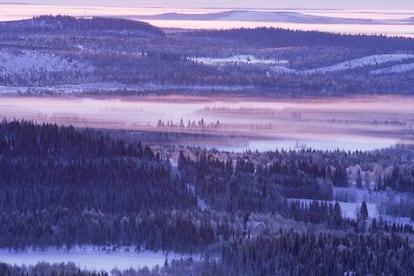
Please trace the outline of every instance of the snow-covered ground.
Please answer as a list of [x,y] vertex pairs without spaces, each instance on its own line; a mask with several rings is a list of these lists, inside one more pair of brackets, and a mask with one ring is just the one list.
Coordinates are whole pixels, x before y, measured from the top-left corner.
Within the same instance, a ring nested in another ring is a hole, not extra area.
[[198,208],[202,211],[207,211],[211,210],[211,208],[200,196],[196,194],[195,189],[195,187],[191,184],[187,183],[187,188],[195,197],[196,195],[197,200],[197,204]]
[[233,64],[235,65],[240,64],[244,64],[267,65],[277,65],[286,64],[290,63],[286,60],[268,59],[256,58],[255,56],[251,55],[235,55],[233,56],[221,58],[203,57],[198,57],[190,58],[190,60],[207,65],[216,65]]
[[[378,66],[392,62],[401,62],[414,58],[414,54],[408,53],[396,53],[392,54],[382,54],[367,56],[342,62],[337,64],[323,67],[319,67],[306,70],[301,70],[293,69],[288,67],[289,61],[287,60],[259,59],[251,55],[240,55],[223,58],[215,58],[207,57],[191,58],[192,61],[198,62],[203,64],[212,66],[245,64],[250,65],[265,65],[269,66],[269,72],[276,74],[300,74],[305,75],[320,74],[345,71],[360,68],[371,66]],[[399,73],[414,70],[414,63],[407,64],[401,64],[372,71],[373,74],[392,73]]]
[[386,74],[399,73],[403,73],[408,72],[414,70],[414,63],[409,63],[407,64],[401,64],[372,71],[370,72],[373,74]]
[[298,73],[298,71],[294,69],[289,68],[284,66],[272,66],[271,68],[270,66],[270,71],[277,74],[283,74],[281,73],[289,74],[293,74]]
[[284,139],[264,140],[254,139],[245,143],[228,145],[218,145],[205,146],[208,148],[215,148],[219,150],[232,152],[257,151],[262,152],[266,151],[285,150],[301,150],[310,148],[316,150],[328,150],[333,151],[337,150],[354,151],[358,150],[363,151],[369,151],[379,149],[387,148],[395,145],[398,141],[391,139],[368,137],[364,137],[360,139],[352,139],[352,137],[344,136],[343,139],[328,140],[320,139],[303,139],[299,140],[295,139]]
[[360,58],[356,59],[349,60],[335,65],[306,70],[302,71],[302,73],[306,74],[323,73],[343,71],[370,66],[374,66],[384,64],[390,62],[398,62],[409,59],[414,58],[414,54],[383,54],[379,55],[373,55]]
[[0,75],[4,74],[11,75],[21,75],[48,72],[90,72],[94,70],[94,67],[88,64],[73,60],[65,57],[59,56],[37,51],[24,50],[22,51],[0,50]]
[[135,252],[133,248],[125,247],[115,250],[110,248],[105,249],[89,246],[79,247],[70,250],[50,248],[43,251],[39,250],[28,249],[23,251],[12,251],[4,249],[0,249],[0,262],[15,265],[34,265],[40,262],[55,263],[66,263],[71,262],[83,269],[110,272],[112,269],[117,268],[122,270],[132,268],[136,269],[145,267],[152,268],[156,266],[162,267],[167,259],[170,261],[174,259],[185,259],[194,258],[198,260],[199,256],[193,256],[174,253],[168,253],[147,251]]

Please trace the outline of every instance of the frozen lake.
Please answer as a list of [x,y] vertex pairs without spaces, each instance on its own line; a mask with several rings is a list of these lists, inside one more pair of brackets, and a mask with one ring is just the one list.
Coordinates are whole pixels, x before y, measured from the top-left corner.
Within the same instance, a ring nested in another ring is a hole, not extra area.
[[370,150],[388,147],[400,143],[414,143],[414,109],[414,97],[378,97],[311,99],[306,100],[292,99],[245,98],[229,97],[150,96],[146,97],[71,97],[0,97],[0,119],[21,119],[83,127],[104,128],[140,131],[140,136],[148,132],[166,133],[172,135],[185,134],[178,143],[185,145],[200,146],[232,151],[256,150],[263,151],[279,149],[294,149],[309,148],[327,150]]

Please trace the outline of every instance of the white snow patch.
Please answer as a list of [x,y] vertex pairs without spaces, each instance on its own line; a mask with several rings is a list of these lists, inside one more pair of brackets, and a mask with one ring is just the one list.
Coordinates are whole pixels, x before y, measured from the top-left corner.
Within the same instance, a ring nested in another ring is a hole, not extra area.
[[[321,73],[336,72],[345,71],[358,68],[362,68],[368,66],[375,66],[391,62],[400,62],[405,60],[414,58],[414,54],[404,53],[396,53],[392,54],[382,54],[367,56],[360,58],[350,60],[333,65],[305,70],[298,70],[287,67],[289,60],[265,59],[261,59],[251,55],[236,55],[224,58],[198,57],[190,58],[192,61],[212,66],[231,65],[241,65],[245,64],[252,65],[265,65],[269,66],[269,72],[276,74],[302,74],[307,75]],[[376,74],[387,73],[393,73],[406,72],[414,69],[414,63],[406,64],[397,65],[387,68],[374,71],[370,72]]]
[[[359,203],[338,202],[341,208],[342,214],[345,218],[357,219],[358,212],[361,206],[362,202],[360,203]],[[373,203],[366,203],[368,211],[368,217],[369,219],[378,218],[379,216],[377,205]]]
[[26,50],[20,51],[14,51],[0,50],[0,75],[29,75],[35,73],[58,72],[91,72],[95,69],[93,66],[68,58],[37,51]]
[[203,211],[210,211],[211,209],[211,207],[202,199],[197,195],[195,191],[195,187],[192,185],[188,183],[187,184],[187,189],[195,196],[196,196],[197,201],[197,205],[200,210]]
[[190,60],[196,62],[201,63],[207,65],[219,65],[232,64],[235,65],[242,64],[269,65],[275,65],[288,64],[289,62],[288,60],[266,59],[256,58],[255,56],[251,55],[235,55],[233,56],[221,58],[203,57],[198,57],[190,58]]
[[301,71],[301,73],[306,74],[324,73],[342,71],[369,66],[373,66],[391,62],[403,61],[404,60],[414,58],[414,54],[382,54],[376,55],[368,56],[356,59],[349,60],[335,65]]
[[344,137],[335,137],[330,140],[322,139],[317,140],[315,139],[303,139],[299,140],[295,139],[276,139],[272,140],[268,139],[264,140],[256,139],[248,141],[244,143],[228,145],[202,145],[208,148],[214,148],[223,151],[233,152],[256,151],[265,152],[263,151],[286,150],[300,150],[304,149],[327,150],[333,151],[337,150],[352,151],[360,150],[365,151],[372,151],[372,150],[388,148],[397,144],[397,140],[372,137],[342,136]]
[[29,249],[22,251],[13,251],[5,249],[0,249],[0,260],[4,263],[21,266],[22,265],[34,265],[40,262],[55,263],[66,263],[71,262],[83,269],[110,272],[112,269],[117,268],[123,270],[131,268],[139,269],[145,267],[152,268],[156,266],[162,267],[167,259],[170,261],[174,259],[186,259],[193,258],[198,259],[198,256],[184,255],[176,253],[169,253],[146,251],[135,252],[133,247],[124,247],[120,249],[114,250],[110,248],[104,249],[98,247],[88,246],[86,247],[78,247],[68,250],[63,249],[49,248],[45,250],[37,250]]
[[408,64],[401,64],[393,66],[380,69],[372,71],[369,73],[376,74],[386,74],[399,73],[403,73],[408,72],[414,70],[414,63],[410,63]]
[[294,69],[289,68],[284,66],[274,66],[270,68],[271,72],[279,74],[285,73],[286,74],[291,74],[298,73],[298,71]]
[[202,199],[198,196],[197,197],[197,202],[198,208],[202,211],[208,211],[210,210],[210,206]]

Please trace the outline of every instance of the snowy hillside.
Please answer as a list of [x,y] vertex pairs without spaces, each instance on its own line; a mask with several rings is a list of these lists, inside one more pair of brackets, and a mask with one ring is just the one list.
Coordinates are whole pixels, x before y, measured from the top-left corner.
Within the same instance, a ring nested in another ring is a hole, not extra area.
[[[414,54],[404,53],[395,53],[393,54],[382,54],[367,56],[342,62],[337,64],[305,70],[299,70],[287,67],[290,62],[289,60],[265,59],[258,58],[252,55],[237,55],[225,58],[202,57],[192,58],[190,60],[207,65],[213,66],[228,65],[265,65],[269,66],[269,72],[276,74],[302,74],[306,75],[319,74],[346,71],[358,68],[362,68],[372,66],[379,66],[393,62],[402,62],[410,59],[414,59]],[[414,69],[414,63],[407,64],[402,64],[373,71],[371,73],[375,74],[390,73],[396,73],[407,72]]]
[[302,71],[302,73],[306,74],[323,73],[333,72],[344,71],[352,69],[365,67],[368,66],[374,66],[383,64],[391,62],[399,62],[405,60],[414,58],[414,54],[382,54],[380,55],[376,55],[368,56],[343,62],[335,65]]
[[414,70],[414,63],[410,63],[408,64],[401,64],[372,71],[370,72],[373,74],[386,74],[397,73],[401,73],[408,72]]
[[241,64],[245,64],[268,65],[273,65],[288,64],[288,60],[282,60],[268,59],[256,58],[255,56],[251,55],[234,55],[234,56],[222,58],[202,57],[192,58],[189,60],[207,65],[216,65],[235,64],[233,65]]
[[0,53],[0,75],[29,75],[35,73],[67,72],[69,73],[82,72],[92,72],[95,68],[90,65],[64,57],[37,51],[31,51],[27,50],[21,51],[14,51],[2,50]]

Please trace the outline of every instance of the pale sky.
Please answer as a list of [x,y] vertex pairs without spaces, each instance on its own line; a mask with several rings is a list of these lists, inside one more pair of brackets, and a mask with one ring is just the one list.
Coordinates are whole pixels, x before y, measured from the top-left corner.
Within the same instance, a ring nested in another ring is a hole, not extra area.
[[246,8],[270,8],[275,9],[282,8],[330,9],[414,9],[414,0],[292,0],[288,1],[284,0],[211,0],[207,1],[199,0],[0,0],[0,2],[14,3],[23,2],[34,4],[61,5],[114,6],[156,7],[177,8],[237,8],[241,9]]

